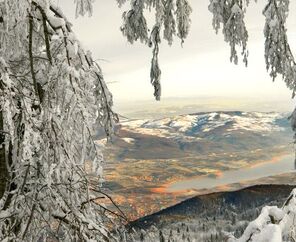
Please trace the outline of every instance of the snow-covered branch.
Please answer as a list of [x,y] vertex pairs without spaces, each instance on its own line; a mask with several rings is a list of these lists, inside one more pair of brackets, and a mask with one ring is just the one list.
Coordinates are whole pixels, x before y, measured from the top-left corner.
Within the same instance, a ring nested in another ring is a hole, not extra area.
[[[6,184],[6,192],[0,196],[0,240],[17,241],[36,241],[41,238],[54,237],[58,236],[60,241],[73,241],[78,239],[87,241],[96,240],[108,241],[107,225],[117,217],[116,213],[106,214],[106,208],[99,199],[95,199],[93,188],[99,190],[102,177],[102,153],[92,138],[100,125],[108,136],[112,135],[113,126],[118,118],[112,110],[112,97],[104,81],[100,68],[92,59],[90,53],[83,49],[71,29],[71,25],[64,16],[59,8],[44,0],[28,1],[5,1],[0,2],[3,23],[0,27],[0,47],[1,91],[0,100],[2,129],[8,134],[1,143],[5,150],[6,163],[9,174]],[[78,1],[78,13],[91,12],[91,1]]]
[[[122,33],[127,39],[131,43],[139,40],[150,47],[153,47],[150,74],[150,79],[154,89],[154,95],[156,100],[160,100],[161,92],[161,87],[160,82],[161,72],[158,61],[159,45],[162,39],[164,39],[171,45],[175,36],[179,37],[182,44],[188,35],[191,21],[190,17],[192,10],[188,1],[186,0],[170,0],[166,1],[160,0],[130,0],[131,9],[123,13],[123,24],[121,28]],[[145,9],[150,11],[153,9],[155,12],[155,19],[154,24],[151,28],[151,32],[150,33],[145,14]],[[128,1],[125,0],[117,0],[118,4],[120,7]]]
[[279,208],[275,206],[267,206],[263,207],[261,213],[254,221],[250,222],[246,229],[241,237],[237,239],[230,235],[229,242],[266,242],[264,241],[272,242],[291,241],[295,241],[295,233],[296,223],[295,219],[296,215],[296,189],[294,189],[284,204],[282,208]]

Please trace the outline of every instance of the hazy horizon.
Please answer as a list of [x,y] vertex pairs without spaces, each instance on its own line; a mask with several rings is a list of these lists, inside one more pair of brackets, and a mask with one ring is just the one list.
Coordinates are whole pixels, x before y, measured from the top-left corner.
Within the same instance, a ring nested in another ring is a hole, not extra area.
[[151,119],[156,118],[169,117],[178,115],[202,112],[227,111],[260,112],[272,112],[291,113],[294,108],[292,102],[288,103],[284,100],[266,100],[258,98],[252,100],[246,97],[244,98],[237,98],[212,96],[205,96],[201,97],[167,97],[162,99],[162,101],[158,102],[152,99],[140,100],[136,102],[128,101],[121,101],[113,108],[123,117],[132,119],[133,118],[140,119],[147,118]]

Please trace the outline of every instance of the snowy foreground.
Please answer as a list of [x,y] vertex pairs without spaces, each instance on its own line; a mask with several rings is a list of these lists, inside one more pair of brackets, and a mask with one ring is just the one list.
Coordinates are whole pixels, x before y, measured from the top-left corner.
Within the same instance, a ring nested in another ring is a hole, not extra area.
[[294,241],[295,241],[296,223],[295,219],[296,211],[296,188],[292,192],[282,208],[279,208],[275,206],[267,206],[262,209],[261,213],[258,218],[251,222],[246,229],[242,236],[238,239],[234,238],[231,234],[230,237],[229,242],[243,242],[247,241],[268,242]]

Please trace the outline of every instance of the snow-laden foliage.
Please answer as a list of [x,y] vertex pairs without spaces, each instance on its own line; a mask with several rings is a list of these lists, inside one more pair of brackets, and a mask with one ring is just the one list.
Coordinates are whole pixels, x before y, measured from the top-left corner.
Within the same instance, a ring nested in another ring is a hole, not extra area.
[[[138,40],[152,48],[153,48],[153,54],[151,63],[150,78],[152,84],[154,88],[154,95],[156,100],[160,100],[161,92],[160,80],[161,76],[161,72],[158,59],[159,51],[159,45],[162,39],[164,39],[171,45],[175,36],[181,39],[182,43],[188,35],[191,21],[190,17],[192,10],[188,1],[186,0],[130,0],[130,10],[123,12],[123,24],[121,28],[122,33],[131,44]],[[149,27],[147,23],[147,12],[145,15],[145,10],[154,10],[155,14],[154,26]],[[120,7],[125,3],[129,1],[125,0],[117,0]]]
[[241,51],[245,65],[247,65],[248,50],[247,49],[248,33],[245,24],[244,20],[246,9],[250,1],[234,0],[228,0],[224,1],[216,0],[210,0],[209,10],[213,15],[213,19],[212,23],[214,28],[216,32],[223,26],[223,31],[224,39],[230,46],[231,53],[230,54],[230,61],[236,63],[237,65],[238,61],[237,46],[240,46],[242,50]]
[[273,0],[268,2],[263,12],[266,19],[264,31],[265,39],[265,55],[266,65],[273,80],[279,75],[281,75],[287,86],[287,87],[293,91],[293,96],[295,95],[296,85],[295,81],[296,75],[296,64],[291,50],[287,39],[286,18],[287,20],[289,9],[289,0]]
[[[93,139],[94,131],[94,124],[99,124],[109,137],[112,132],[116,116],[112,111],[112,97],[106,86],[100,69],[92,59],[90,54],[83,49],[71,29],[71,25],[58,7],[51,4],[49,0],[20,1],[16,0],[0,0],[0,93],[0,104],[3,123],[1,133],[4,138],[4,144],[6,165],[9,175],[6,182],[6,190],[0,201],[0,241],[37,241],[41,238],[52,237],[64,241],[101,241],[108,240],[108,225],[110,217],[105,215],[106,209],[100,200],[105,197],[100,188],[100,179],[102,175],[102,154]],[[92,13],[91,0],[78,0],[77,5],[77,14]],[[93,175],[99,179],[90,179]]]
[[75,0],[76,6],[76,17],[80,16],[79,15],[83,16],[88,13],[90,17],[92,15],[93,9],[93,5],[92,5],[94,1],[95,0]]
[[[294,97],[296,88],[296,81],[295,83],[296,73],[295,60],[288,42],[287,35],[286,21],[289,13],[289,0],[268,0],[263,12],[265,19],[264,35],[265,37],[265,55],[266,67],[273,80],[279,75],[283,78],[288,88],[292,90]],[[248,49],[247,48],[248,34],[244,20],[245,14],[250,1],[248,0],[228,0],[224,1],[216,0],[210,0],[209,9],[213,16],[213,26],[217,33],[222,25],[222,31],[226,42],[229,43],[231,52],[230,56],[230,60],[237,64],[238,62],[238,53],[237,48],[240,47],[244,62],[247,66]]]
[[246,229],[241,237],[237,239],[230,235],[229,242],[247,242],[245,241],[254,242],[274,242],[291,241],[295,241],[296,237],[296,223],[295,219],[296,215],[296,189],[294,189],[284,204],[282,208],[279,208],[275,206],[267,206],[262,209],[261,213],[254,221],[250,222]]
[[[190,16],[192,12],[189,1],[185,0],[116,0],[120,7],[128,2],[130,3],[130,10],[123,12],[123,24],[121,28],[122,33],[127,39],[131,43],[139,41],[153,48],[153,55],[151,65],[150,78],[155,90],[154,95],[158,101],[161,95],[160,86],[160,81],[161,73],[158,59],[159,49],[159,45],[162,39],[165,39],[170,46],[173,42],[175,36],[180,37],[182,44],[188,35],[191,21]],[[294,58],[287,39],[286,21],[289,9],[289,0],[268,0],[266,7],[262,10],[266,20],[264,29],[265,41],[265,57],[267,69],[273,79],[280,75],[295,95],[295,75],[296,70]],[[225,42],[229,44],[230,48],[230,61],[237,64],[239,59],[239,54],[242,54],[242,60],[247,66],[249,52],[247,47],[248,37],[248,33],[245,21],[245,16],[250,0],[209,0],[208,10],[212,13],[213,17],[212,23],[216,33],[221,27]],[[154,26],[148,26],[147,19],[151,12],[155,12]]]

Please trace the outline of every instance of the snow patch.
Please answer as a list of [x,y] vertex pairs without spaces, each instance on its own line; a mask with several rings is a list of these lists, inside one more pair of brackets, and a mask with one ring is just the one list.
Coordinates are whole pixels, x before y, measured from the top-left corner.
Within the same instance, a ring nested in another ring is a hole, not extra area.
[[135,140],[136,139],[130,138],[124,137],[126,138],[122,138],[123,142],[124,140],[125,142],[130,144],[134,144]]

